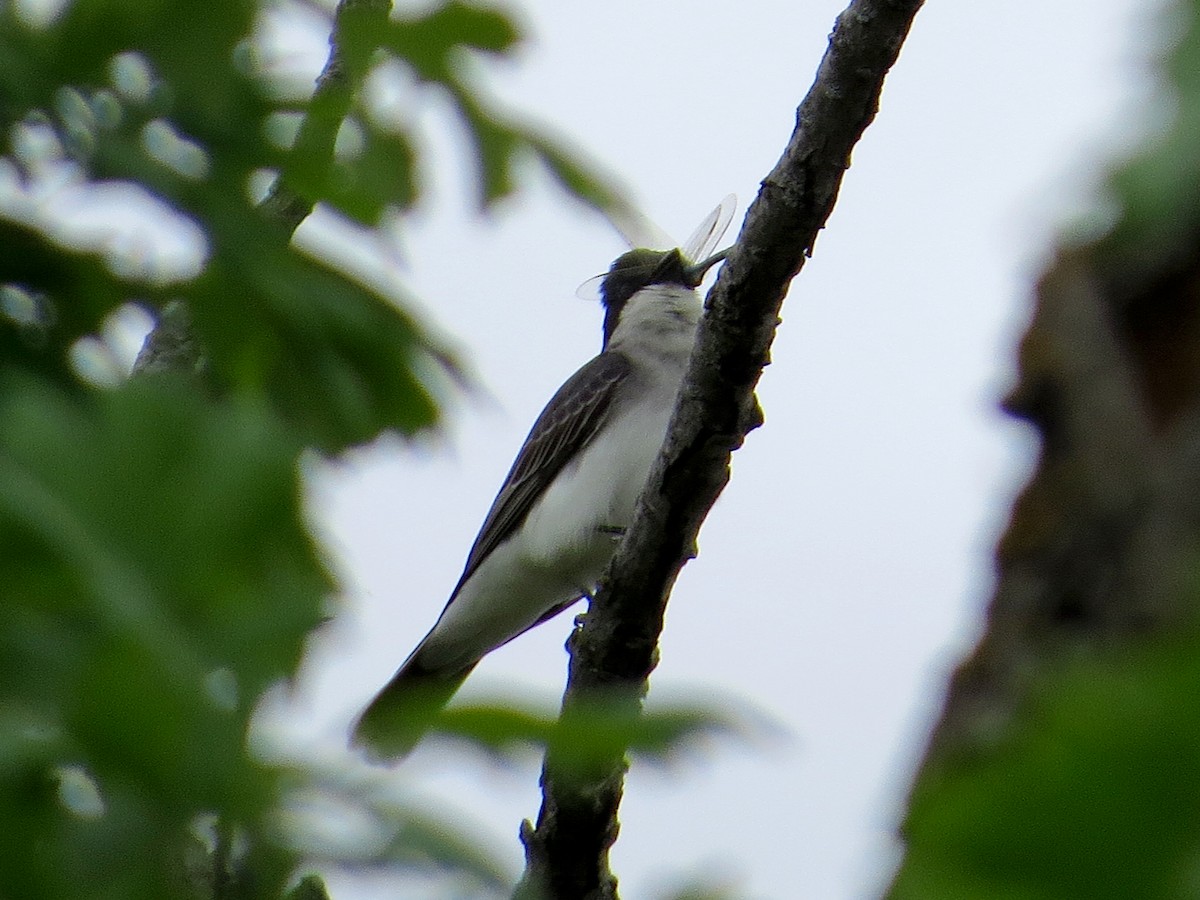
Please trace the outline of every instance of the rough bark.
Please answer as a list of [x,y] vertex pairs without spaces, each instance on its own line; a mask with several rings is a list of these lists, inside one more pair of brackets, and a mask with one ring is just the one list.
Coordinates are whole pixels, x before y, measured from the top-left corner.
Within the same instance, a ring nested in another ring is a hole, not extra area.
[[1021,344],[1019,382],[1005,402],[1007,410],[1035,425],[1043,442],[1036,472],[1018,499],[997,551],[998,581],[987,615],[987,627],[973,652],[956,670],[918,778],[931,777],[939,768],[985,759],[1041,680],[1071,659],[1105,654],[1121,646],[1188,633],[1198,625],[1193,601],[1195,548],[1200,537],[1200,234],[1186,239],[1187,252],[1164,259],[1157,271],[1140,273],[1141,284],[1129,282],[1130,268],[1114,266],[1115,254],[1096,247],[1062,253],[1039,283],[1035,316]]
[[[570,675],[562,710],[563,722],[587,715],[592,703],[602,702],[628,716],[636,716],[657,658],[656,646],[670,589],[682,566],[693,555],[700,524],[728,480],[730,454],[761,421],[753,391],[766,363],[787,287],[803,265],[833,207],[854,144],[876,114],[884,77],[897,57],[921,0],[855,0],[838,18],[814,84],[798,109],[796,127],[786,150],[749,210],[739,239],[706,303],[707,309],[664,450],[651,475],[632,524],[582,625],[572,637]],[[522,827],[527,869],[516,896],[606,900],[617,897],[616,880],[608,866],[608,851],[618,832],[617,814],[626,763],[623,753],[615,753],[584,771],[567,762],[572,754],[551,744],[542,772],[543,800],[536,827],[527,822]]]

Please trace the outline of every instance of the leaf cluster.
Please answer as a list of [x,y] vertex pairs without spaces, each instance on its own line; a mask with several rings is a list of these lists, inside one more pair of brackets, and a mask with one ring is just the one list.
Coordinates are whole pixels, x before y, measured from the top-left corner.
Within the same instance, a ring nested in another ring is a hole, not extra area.
[[[317,203],[380,236],[425,197],[412,122],[381,114],[369,86],[403,68],[417,103],[437,91],[451,97],[472,138],[482,205],[511,194],[523,158],[541,158],[566,186],[592,199],[611,196],[598,180],[539,130],[517,122],[482,93],[474,57],[506,55],[521,39],[510,15],[451,0],[411,19],[394,18],[386,1],[346,0],[331,23],[334,53],[314,92],[297,99],[261,64],[262,31],[284,4],[251,0],[76,0],[54,7],[0,5],[0,591],[0,894],[23,897],[280,897],[301,859],[322,856],[289,829],[286,798],[319,788],[321,779],[252,754],[246,740],[257,701],[267,688],[295,675],[305,639],[328,615],[336,587],[306,525],[299,460],[309,448],[333,455],[389,432],[409,435],[437,423],[436,391],[454,365],[407,310],[400,280],[374,286],[290,244],[292,229]],[[95,359],[117,367],[122,324],[138,309],[165,326],[182,320],[181,365],[154,366],[131,380],[97,377]],[[386,858],[410,848],[495,884],[497,870],[402,804],[383,816],[397,831]],[[127,215],[188,238],[183,260],[170,261],[114,220],[97,234],[79,225],[115,191],[135,204]]]

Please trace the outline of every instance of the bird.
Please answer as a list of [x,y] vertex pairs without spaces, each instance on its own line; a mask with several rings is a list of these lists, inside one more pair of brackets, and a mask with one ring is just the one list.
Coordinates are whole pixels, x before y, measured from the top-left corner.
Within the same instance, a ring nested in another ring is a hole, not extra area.
[[395,761],[407,756],[428,730],[436,713],[446,704],[486,654],[592,594],[634,512],[637,499],[663,443],[703,310],[697,289],[708,270],[726,257],[728,250],[707,256],[727,228],[734,200],[731,195],[707,217],[681,249],[634,248],[618,257],[605,274],[586,283],[581,292],[597,283],[604,310],[602,350],[565,381],[536,419],[483,523],[459,579],[434,626],[362,712],[353,727],[352,742],[377,761]]

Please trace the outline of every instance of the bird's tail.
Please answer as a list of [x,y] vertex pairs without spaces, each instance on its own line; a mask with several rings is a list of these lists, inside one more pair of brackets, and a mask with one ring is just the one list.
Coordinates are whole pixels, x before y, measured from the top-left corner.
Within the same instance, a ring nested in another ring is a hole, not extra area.
[[414,654],[379,692],[359,717],[353,729],[352,743],[364,749],[370,757],[379,761],[399,761],[411,751],[428,730],[437,714],[460,687],[477,663],[473,662],[465,668],[449,671],[425,668],[419,664],[418,653]]

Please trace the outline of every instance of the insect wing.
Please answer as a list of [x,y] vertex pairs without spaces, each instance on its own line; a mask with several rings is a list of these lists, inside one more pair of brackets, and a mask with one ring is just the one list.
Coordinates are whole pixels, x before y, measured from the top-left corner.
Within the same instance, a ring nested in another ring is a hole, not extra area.
[[686,260],[693,263],[707,259],[723,236],[729,225],[736,207],[736,195],[730,194],[725,197],[719,206],[709,213],[683,245],[681,249]]
[[604,210],[605,215],[625,240],[630,249],[645,248],[666,250],[676,246],[674,239],[633,205],[613,206]]
[[[668,249],[676,246],[674,240],[646,216],[631,206],[605,209],[605,215],[625,239],[631,248]],[[728,228],[736,207],[736,196],[730,193],[704,219],[680,249],[687,262],[697,262],[707,259]],[[603,273],[586,280],[576,291],[576,297],[593,302],[600,299],[600,290],[607,273]]]
[[577,298],[588,301],[597,301],[601,300],[601,288],[606,277],[607,273],[594,276],[581,284],[577,289],[575,293]]

